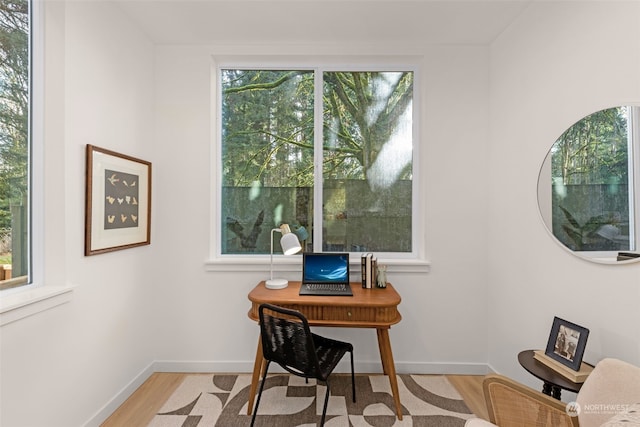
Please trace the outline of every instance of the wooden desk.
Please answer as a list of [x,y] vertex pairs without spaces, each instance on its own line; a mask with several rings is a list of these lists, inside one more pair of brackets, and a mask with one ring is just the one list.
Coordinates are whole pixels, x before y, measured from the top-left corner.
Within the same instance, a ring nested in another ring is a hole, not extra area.
[[[257,322],[259,321],[258,309],[261,303],[268,303],[299,311],[306,316],[311,326],[320,326],[376,329],[383,371],[389,378],[398,419],[402,421],[402,413],[395,368],[388,331],[392,325],[400,322],[401,316],[397,308],[402,299],[390,283],[384,288],[363,289],[360,283],[355,282],[351,284],[354,297],[338,296],[299,296],[300,282],[289,282],[288,288],[277,290],[267,289],[263,280],[247,295],[252,304],[248,317]],[[248,416],[252,413],[255,395],[262,372],[266,364],[263,357],[261,341],[259,336],[248,403]]]

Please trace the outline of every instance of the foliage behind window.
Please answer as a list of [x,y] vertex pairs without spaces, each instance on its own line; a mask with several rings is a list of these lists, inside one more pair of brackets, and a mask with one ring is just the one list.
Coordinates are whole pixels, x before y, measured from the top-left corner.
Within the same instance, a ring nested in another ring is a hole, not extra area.
[[26,277],[28,273],[28,239],[29,183],[29,104],[30,72],[29,2],[25,0],[0,0],[0,263],[3,267],[0,278],[5,279],[12,275],[13,281],[0,280],[0,289],[26,283]]
[[553,234],[570,249],[578,251],[600,251],[633,250],[634,238],[631,234],[633,218],[633,204],[629,200],[630,189],[633,183],[629,179],[629,161],[632,145],[630,137],[632,133],[629,118],[632,107],[618,107],[599,111],[588,116],[577,122],[562,134],[552,148],[552,200]]
[[[270,230],[282,223],[289,223],[305,244],[305,250],[364,252],[412,252],[412,128],[413,72],[316,72],[308,70],[249,70],[225,69],[220,72],[222,94],[222,238],[221,253],[270,253]],[[317,105],[316,93],[322,93],[322,118],[316,117]],[[317,201],[316,185],[321,185],[322,198]],[[314,236],[321,236],[321,243],[314,244]],[[322,88],[315,88],[316,81],[323,81]],[[313,223],[318,216],[322,218],[322,224]]]

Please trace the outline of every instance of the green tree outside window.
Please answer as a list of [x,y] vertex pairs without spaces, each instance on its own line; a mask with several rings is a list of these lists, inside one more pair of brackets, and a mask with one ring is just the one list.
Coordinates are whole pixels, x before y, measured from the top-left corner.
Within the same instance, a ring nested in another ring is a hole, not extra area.
[[[269,229],[287,222],[295,229],[302,227],[308,234],[305,249],[319,248],[326,251],[375,252],[410,252],[412,248],[411,227],[412,197],[412,128],[413,72],[351,71],[321,73],[321,92],[315,86],[318,74],[310,70],[249,70],[225,69],[221,71],[222,101],[222,253],[270,253]],[[322,244],[313,246],[313,229],[321,226]],[[317,92],[322,94],[322,118],[317,118]],[[314,186],[322,182],[322,200],[315,200]],[[314,209],[321,209],[322,224],[314,224]]]

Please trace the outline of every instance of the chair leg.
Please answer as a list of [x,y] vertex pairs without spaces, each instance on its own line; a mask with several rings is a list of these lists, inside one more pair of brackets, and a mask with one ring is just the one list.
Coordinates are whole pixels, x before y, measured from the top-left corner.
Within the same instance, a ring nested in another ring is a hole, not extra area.
[[258,411],[258,407],[261,399],[261,397],[266,380],[270,361],[267,361],[266,365],[265,366],[262,380],[260,386],[256,402],[252,416],[252,418],[250,426],[253,427],[255,422],[256,416]]
[[356,398],[355,381],[354,368],[354,364],[353,351],[350,352],[351,360],[351,372],[352,392],[352,398],[354,403],[356,402]]
[[326,381],[325,379],[326,388],[327,388],[324,401],[324,405],[320,424],[320,427],[324,426],[326,412],[328,404],[328,401],[330,393],[330,387],[328,377]]

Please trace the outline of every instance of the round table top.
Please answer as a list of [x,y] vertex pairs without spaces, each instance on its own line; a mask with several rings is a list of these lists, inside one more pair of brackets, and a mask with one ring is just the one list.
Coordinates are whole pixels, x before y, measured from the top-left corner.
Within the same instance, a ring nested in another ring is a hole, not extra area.
[[534,358],[534,350],[524,350],[518,354],[518,360],[521,366],[531,374],[543,381],[551,384],[568,391],[578,393],[581,388],[583,383],[574,383],[551,368],[540,362]]

